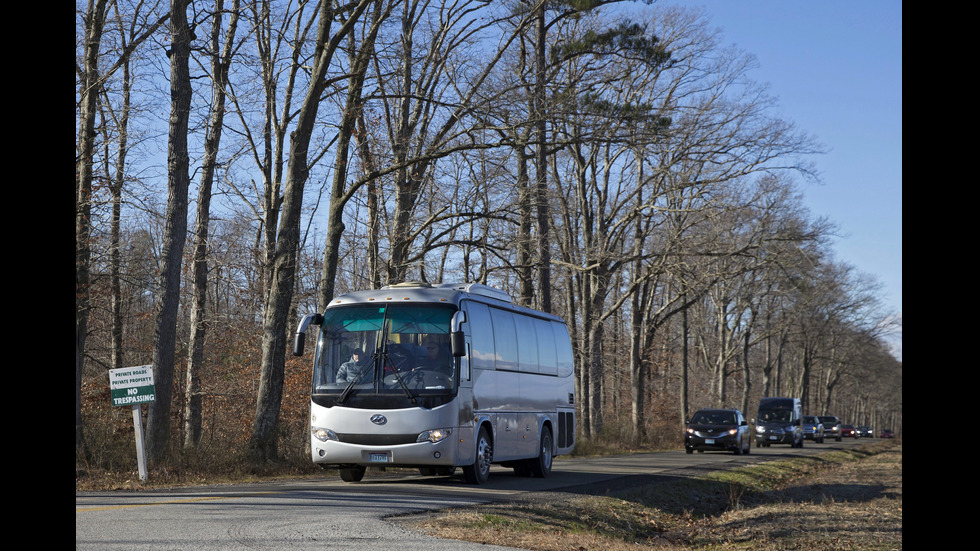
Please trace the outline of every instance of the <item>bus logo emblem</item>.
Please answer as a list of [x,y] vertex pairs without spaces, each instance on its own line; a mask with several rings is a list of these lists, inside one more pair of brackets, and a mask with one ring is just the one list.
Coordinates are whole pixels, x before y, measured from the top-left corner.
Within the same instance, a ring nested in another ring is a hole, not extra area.
[[375,414],[370,418],[371,422],[377,425],[382,425],[386,424],[387,420],[387,418],[383,415],[379,414]]

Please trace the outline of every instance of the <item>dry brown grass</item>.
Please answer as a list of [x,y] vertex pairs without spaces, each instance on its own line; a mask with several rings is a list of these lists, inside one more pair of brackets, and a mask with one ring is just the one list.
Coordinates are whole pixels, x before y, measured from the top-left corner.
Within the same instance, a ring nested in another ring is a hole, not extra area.
[[691,549],[734,549],[756,551],[804,549],[839,550],[890,550],[902,548],[902,450],[900,441],[878,442],[850,454],[831,452],[816,459],[752,469],[705,479],[673,479],[610,496],[549,495],[518,502],[498,503],[451,510],[415,519],[400,519],[404,523],[433,536],[533,550],[552,551],[614,551],[641,548],[670,550]]

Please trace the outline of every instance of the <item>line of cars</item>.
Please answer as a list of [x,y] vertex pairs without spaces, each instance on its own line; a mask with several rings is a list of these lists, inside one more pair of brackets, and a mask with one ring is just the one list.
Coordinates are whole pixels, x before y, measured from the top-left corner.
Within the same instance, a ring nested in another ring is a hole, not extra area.
[[[756,446],[768,446],[774,443],[784,443],[801,448],[805,439],[822,444],[827,437],[839,442],[845,437],[874,437],[873,429],[866,425],[842,424],[838,417],[829,415],[821,416],[801,415],[800,400],[793,398],[763,398],[760,403],[758,419],[753,419]],[[687,422],[684,438],[685,453],[711,451],[729,451],[738,455],[750,453],[753,430],[740,410],[733,408],[708,408],[698,410]],[[890,438],[894,436],[890,429],[881,431],[881,438]]]
[[845,437],[862,438],[873,438],[875,433],[869,425],[861,425],[856,427],[852,424],[842,424],[837,416],[804,416],[803,419],[805,439],[812,440],[818,443],[822,443],[825,438],[832,438],[839,442]]

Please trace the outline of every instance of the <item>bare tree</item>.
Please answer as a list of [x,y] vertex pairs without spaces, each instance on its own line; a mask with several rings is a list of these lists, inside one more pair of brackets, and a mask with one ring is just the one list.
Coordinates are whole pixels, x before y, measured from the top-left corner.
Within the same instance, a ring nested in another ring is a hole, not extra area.
[[81,409],[81,390],[90,304],[90,280],[89,267],[91,259],[92,187],[93,177],[92,164],[97,136],[95,125],[98,109],[98,96],[105,81],[118,70],[134,51],[167,20],[169,13],[154,19],[146,19],[146,13],[153,14],[156,4],[145,5],[139,4],[132,15],[133,21],[142,21],[132,39],[123,49],[112,52],[115,57],[102,64],[101,46],[110,3],[106,0],[89,0],[84,13],[80,13],[82,28],[80,59],[76,63],[76,71],[78,122],[76,156],[76,191],[75,195],[76,225],[76,401],[75,423],[76,462],[84,458],[86,454]]
[[193,271],[189,350],[185,386],[184,445],[185,449],[196,449],[200,446],[202,425],[202,405],[200,377],[204,356],[204,347],[209,323],[207,318],[208,254],[211,195],[218,163],[217,159],[224,123],[229,72],[236,36],[239,14],[239,0],[233,0],[228,10],[228,25],[222,46],[222,30],[225,13],[224,0],[216,0],[212,17],[209,48],[210,70],[212,77],[212,101],[209,113],[208,131],[205,140],[195,225],[193,249]]
[[171,47],[168,53],[170,59],[171,107],[169,120],[167,178],[168,200],[165,218],[166,226],[164,237],[157,301],[153,356],[152,360],[156,398],[149,406],[146,428],[146,452],[148,461],[151,465],[164,463],[169,453],[172,400],[175,360],[175,351],[182,257],[186,239],[189,182],[188,125],[191,101],[189,62],[192,35],[187,15],[190,0],[172,0],[170,13]]
[[[363,98],[364,84],[371,60],[375,54],[375,43],[383,24],[387,21],[396,5],[395,2],[379,1],[373,2],[374,6],[364,24],[365,30],[361,36],[356,36],[354,32],[348,33],[348,57],[349,73],[345,100],[341,110],[341,117],[336,138],[336,150],[329,205],[328,222],[319,288],[319,310],[324,309],[329,300],[333,298],[342,237],[346,229],[343,220],[344,211],[352,196],[365,184],[369,184],[369,227],[374,237],[378,226],[378,203],[375,179],[378,170],[366,139]],[[355,139],[359,140],[356,146],[363,168],[361,177],[348,187],[350,146]],[[368,240],[372,268],[371,275],[373,281],[377,276],[377,243],[373,238]]]
[[[747,175],[778,170],[806,170],[806,165],[795,159],[814,150],[808,138],[766,112],[772,101],[757,87],[745,86],[746,60],[737,53],[719,52],[699,20],[667,18],[649,26],[621,24],[605,32],[580,32],[587,40],[569,39],[563,49],[577,54],[567,66],[567,119],[561,123],[558,141],[568,141],[568,164],[556,167],[555,179],[562,180],[561,169],[567,171],[567,184],[559,181],[559,188],[569,190],[564,207],[571,209],[563,239],[576,244],[564,247],[577,252],[568,265],[576,274],[583,362],[580,374],[581,414],[586,436],[597,437],[602,430],[603,400],[607,394],[602,347],[607,343],[602,324],[650,278],[665,272],[643,269],[646,262],[670,267],[670,276],[683,278],[691,273],[683,266],[701,258],[702,272],[697,280],[687,279],[674,285],[683,302],[692,303],[727,274],[746,269],[736,264],[726,269],[720,260],[738,258],[759,245],[747,239],[732,240],[724,235],[740,232],[738,215],[744,204],[724,200],[748,182]],[[626,289],[613,293],[612,283],[626,265],[637,279],[625,283]],[[634,228],[643,218],[651,233],[627,238],[624,228]],[[629,44],[617,54],[588,57],[580,52],[596,54],[618,44]],[[636,181],[634,168],[641,160],[649,165],[644,181]],[[647,59],[650,72],[644,72],[637,60]],[[644,82],[629,78],[637,74],[646,75]],[[654,33],[670,38],[661,44]],[[642,204],[635,199],[642,189]]]
[[[340,45],[373,0],[360,0],[337,11],[329,1],[320,2],[317,20],[317,31],[308,88],[295,120],[295,127],[290,135],[288,168],[282,196],[281,213],[275,240],[275,251],[271,259],[263,324],[262,364],[253,429],[249,444],[250,453],[257,460],[270,460],[278,457],[277,432],[282,395],[288,321],[294,289],[303,193],[310,169],[308,151],[323,93],[328,83],[328,73],[332,60]],[[337,30],[333,28],[334,20],[341,15],[345,17]]]

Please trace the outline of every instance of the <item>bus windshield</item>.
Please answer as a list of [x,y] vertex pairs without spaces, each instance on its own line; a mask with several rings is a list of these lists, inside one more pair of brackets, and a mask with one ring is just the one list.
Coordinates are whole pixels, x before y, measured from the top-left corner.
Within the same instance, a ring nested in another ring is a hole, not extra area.
[[377,395],[394,394],[414,400],[420,396],[453,394],[456,383],[456,369],[450,346],[450,323],[455,310],[452,306],[428,305],[383,304],[345,306],[326,309],[319,336],[313,376],[313,394],[340,394],[340,404],[353,395]]

